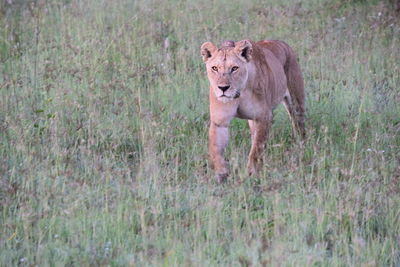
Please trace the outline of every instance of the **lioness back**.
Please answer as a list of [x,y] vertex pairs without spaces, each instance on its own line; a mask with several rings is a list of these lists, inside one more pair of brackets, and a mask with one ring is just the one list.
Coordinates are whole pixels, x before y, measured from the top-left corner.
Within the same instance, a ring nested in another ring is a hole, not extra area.
[[303,113],[305,112],[304,101],[304,82],[300,68],[300,67],[297,61],[297,56],[293,49],[286,43],[282,41],[278,40],[265,40],[257,42],[257,45],[266,49],[270,50],[280,62],[284,68],[286,76],[288,89],[291,95],[298,106],[299,112]]

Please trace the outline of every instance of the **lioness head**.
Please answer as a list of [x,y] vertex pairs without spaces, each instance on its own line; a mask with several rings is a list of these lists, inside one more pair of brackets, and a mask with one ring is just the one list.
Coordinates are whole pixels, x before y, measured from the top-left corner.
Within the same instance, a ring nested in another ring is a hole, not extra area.
[[248,77],[248,64],[251,60],[252,52],[252,44],[247,40],[243,40],[238,42],[229,41],[225,41],[220,48],[218,48],[210,42],[204,43],[201,47],[201,54],[205,63],[206,63],[207,73],[211,88],[218,100],[225,103],[234,99],[240,97],[240,93],[245,87]]

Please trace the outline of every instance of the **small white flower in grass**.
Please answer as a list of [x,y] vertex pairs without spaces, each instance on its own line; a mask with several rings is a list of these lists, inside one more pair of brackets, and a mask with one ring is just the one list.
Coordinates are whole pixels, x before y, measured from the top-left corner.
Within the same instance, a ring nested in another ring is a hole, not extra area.
[[368,152],[372,152],[376,153],[381,154],[385,153],[385,150],[377,150],[369,148],[367,148],[366,151]]
[[107,241],[104,246],[104,253],[106,256],[109,255],[109,254],[111,250],[112,243],[109,241]]
[[339,18],[334,18],[335,21],[339,23],[345,21],[346,17],[343,17]]

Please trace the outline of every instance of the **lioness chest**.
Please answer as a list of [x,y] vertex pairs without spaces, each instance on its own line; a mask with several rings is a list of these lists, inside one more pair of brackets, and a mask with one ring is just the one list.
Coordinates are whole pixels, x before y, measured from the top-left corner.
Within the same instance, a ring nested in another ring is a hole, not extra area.
[[243,119],[251,120],[260,119],[265,116],[265,112],[269,109],[265,101],[261,99],[256,98],[258,97],[245,90],[244,90],[242,94],[242,98],[240,100],[238,104],[236,115],[236,117]]
[[244,90],[243,95],[238,104],[237,108],[236,117],[243,119],[252,120],[257,120],[257,119],[261,120],[266,118],[268,112],[270,112],[276,108],[283,100],[285,93],[289,92],[281,90],[275,95],[274,99],[268,99],[252,94],[246,90]]

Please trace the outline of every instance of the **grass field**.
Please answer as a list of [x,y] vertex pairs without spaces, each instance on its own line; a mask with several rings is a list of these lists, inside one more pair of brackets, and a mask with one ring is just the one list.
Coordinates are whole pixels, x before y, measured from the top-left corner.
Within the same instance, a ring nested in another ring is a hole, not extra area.
[[[0,266],[255,266],[400,266],[400,17],[395,1],[352,1],[348,0],[270,1],[122,0],[59,0],[35,1],[9,0],[0,3]],[[226,39],[241,40],[283,39],[297,50],[305,80],[307,99],[307,140],[303,146],[293,140],[289,120],[282,106],[277,109],[265,159],[266,165],[260,177],[247,177],[245,168],[251,137],[245,120],[234,120],[230,129],[231,141],[226,155],[230,162],[232,176],[226,184],[217,184],[207,162],[208,84],[200,54],[200,45],[206,41],[218,43]]]

